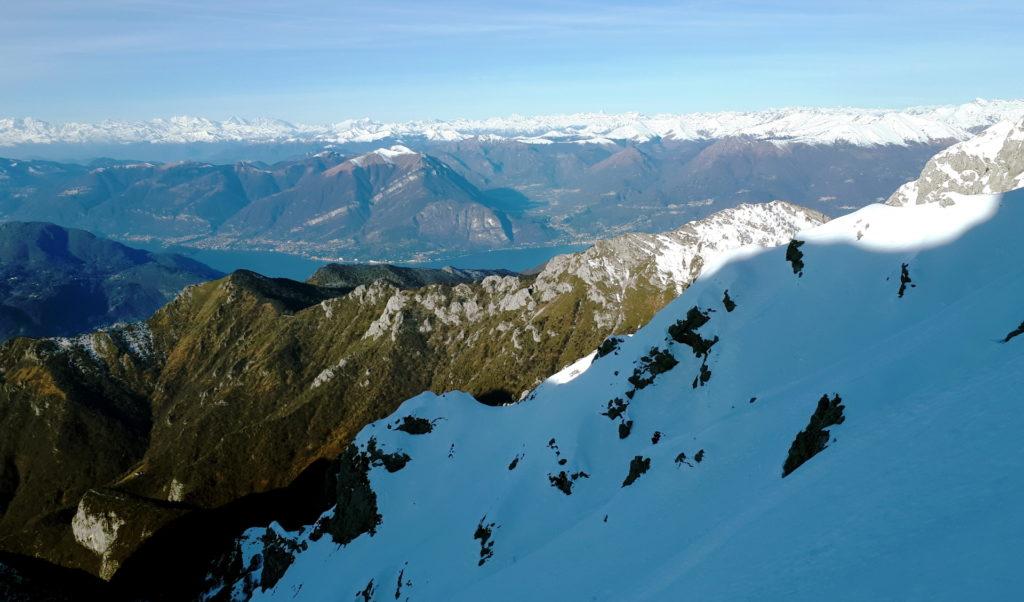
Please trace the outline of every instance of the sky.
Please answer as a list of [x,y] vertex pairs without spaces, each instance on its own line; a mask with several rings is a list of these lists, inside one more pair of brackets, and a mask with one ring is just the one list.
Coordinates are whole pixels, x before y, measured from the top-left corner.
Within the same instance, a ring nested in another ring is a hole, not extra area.
[[898,107],[966,102],[975,98],[1024,98],[1024,34],[1024,3],[1019,0],[925,1],[921,0],[703,1],[527,1],[284,0],[0,0],[0,117],[32,117],[53,121],[90,121],[194,115],[217,119],[266,116],[314,124],[358,117],[400,120],[600,111],[649,113],[760,109],[787,106]]

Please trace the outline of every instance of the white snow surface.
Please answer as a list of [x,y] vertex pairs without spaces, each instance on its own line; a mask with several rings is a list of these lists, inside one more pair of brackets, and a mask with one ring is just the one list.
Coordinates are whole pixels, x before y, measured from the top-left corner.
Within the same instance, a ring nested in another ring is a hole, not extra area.
[[394,158],[411,155],[419,155],[416,152],[402,145],[394,145],[388,148],[379,148],[371,152],[349,159],[349,161],[359,166],[364,166],[370,159],[370,162],[376,161],[387,163],[391,163]]
[[67,143],[131,143],[135,142],[174,143],[232,142],[274,143],[287,142],[367,143],[390,139],[418,139],[453,141],[475,138],[488,141],[515,140],[531,144],[562,142],[608,144],[617,141],[643,142],[659,136],[679,140],[699,140],[741,136],[786,143],[877,145],[891,144],[902,145],[944,140],[965,140],[981,129],[1002,120],[1024,117],[1024,100],[977,100],[965,104],[897,109],[828,108],[787,108],[748,112],[714,112],[681,114],[601,113],[499,117],[484,119],[426,120],[406,122],[382,122],[369,119],[351,119],[324,125],[297,124],[275,119],[231,119],[224,121],[185,116],[145,121],[106,121],[99,123],[51,123],[31,118],[0,118],[0,145]]
[[389,148],[382,148],[375,151],[374,152],[379,155],[386,158],[392,158],[398,156],[416,154],[414,151],[402,145],[395,145]]
[[[1024,387],[1024,338],[1001,342],[1024,318],[1024,268],[1018,234],[1024,222],[1024,191],[959,199],[955,205],[871,206],[802,233],[803,277],[794,274],[783,249],[740,249],[708,266],[692,286],[619,348],[564,384],[545,383],[522,403],[488,408],[464,393],[423,394],[407,401],[389,418],[363,428],[356,441],[362,447],[373,437],[384,451],[404,451],[412,460],[398,473],[372,467],[369,475],[383,521],[375,531],[340,547],[327,537],[310,541],[309,530],[284,534],[309,543],[274,588],[254,592],[257,599],[351,599],[373,579],[375,600],[393,600],[400,571],[405,581],[400,598],[414,600],[927,600],[1016,599],[1024,589],[1019,557],[1024,541],[1024,445],[1020,392]],[[780,472],[795,434],[805,428],[820,396],[839,393],[845,406],[845,423],[831,427],[828,447],[784,479]],[[628,439],[618,438],[617,423],[602,415],[608,400],[624,396],[637,361],[654,346],[669,350],[680,363],[635,394],[625,415],[635,423]],[[708,356],[713,378],[703,387],[691,387],[701,361],[665,333],[692,306],[715,310],[698,334],[721,337]],[[384,426],[407,414],[435,420],[433,433],[414,436]],[[493,524],[493,556],[479,566],[481,543],[472,536],[480,523]],[[549,484],[549,474],[585,471],[568,497]],[[626,488],[622,482],[635,455],[651,459],[650,470]],[[252,529],[244,540],[245,565],[258,550],[263,529]],[[914,286],[897,296],[901,265],[905,262]],[[721,306],[725,288],[738,305],[731,313]]]
[[586,371],[590,366],[596,356],[596,351],[579,359],[548,378],[545,382],[555,385],[561,385],[570,382]]

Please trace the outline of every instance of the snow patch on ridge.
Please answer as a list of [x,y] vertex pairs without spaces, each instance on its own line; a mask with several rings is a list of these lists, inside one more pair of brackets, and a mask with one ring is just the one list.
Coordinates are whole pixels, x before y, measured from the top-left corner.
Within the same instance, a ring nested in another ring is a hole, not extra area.
[[579,359],[548,378],[545,382],[557,385],[565,384],[575,379],[583,373],[589,368],[596,356],[596,351]]
[[369,159],[375,158],[382,160],[386,163],[391,163],[394,158],[407,155],[414,155],[419,154],[403,145],[394,145],[389,148],[380,148],[368,153],[349,159],[349,162],[361,167],[367,165]]

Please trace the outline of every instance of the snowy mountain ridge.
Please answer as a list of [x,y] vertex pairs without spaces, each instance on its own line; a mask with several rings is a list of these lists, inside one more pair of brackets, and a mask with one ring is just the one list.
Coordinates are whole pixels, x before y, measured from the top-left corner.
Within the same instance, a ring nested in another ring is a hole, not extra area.
[[679,140],[700,140],[742,136],[782,143],[877,145],[904,145],[945,140],[966,140],[979,130],[1002,120],[1024,116],[1024,100],[977,100],[965,104],[895,110],[846,108],[787,108],[748,112],[731,112],[647,115],[639,113],[583,113],[560,115],[498,117],[486,119],[427,120],[389,123],[367,119],[351,119],[325,125],[296,124],[276,119],[230,119],[222,121],[186,116],[139,121],[70,122],[54,124],[30,118],[0,118],[0,145],[73,143],[145,143],[176,144],[226,142],[270,143],[301,142],[332,144],[369,143],[384,140],[408,140],[453,141],[476,139],[491,142],[509,140],[538,144],[561,142],[613,144],[617,141],[643,142],[658,137]]
[[339,505],[305,528],[289,532],[277,525],[251,530],[240,543],[236,567],[249,567],[211,586],[210,594],[242,599],[543,599],[820,599],[824,583],[831,598],[839,600],[1009,598],[1024,585],[1013,559],[1024,534],[1024,481],[1017,470],[1024,458],[1015,436],[1024,425],[1016,394],[1023,385],[1020,300],[1024,282],[1016,235],[1024,218],[1024,194],[959,197],[954,205],[871,206],[799,234],[786,249],[740,249],[707,265],[695,283],[632,337],[621,340],[588,367],[541,384],[523,403],[499,408],[482,406],[463,393],[419,395],[388,417],[363,429],[339,472]]
[[[548,263],[538,276],[537,285],[541,287],[573,275],[589,285],[594,294],[601,288],[597,284],[625,290],[642,282],[661,286],[671,284],[678,295],[696,278],[706,261],[717,255],[744,246],[771,247],[785,244],[797,232],[826,222],[829,218],[821,213],[782,201],[772,201],[767,203],[745,204],[719,211],[703,219],[690,222],[675,230],[657,234],[632,233],[596,242],[594,246],[580,253],[557,256]],[[606,303],[613,308],[616,300],[607,298]]]
[[927,162],[919,178],[903,185],[886,201],[891,205],[904,205],[937,202],[941,204],[952,204],[956,195],[988,194],[1005,192],[1024,187],[1024,119],[1002,121],[992,126],[976,137],[954,145],[940,152]]
[[[449,300],[433,288],[402,290],[376,284],[367,286],[365,294],[389,294],[385,310],[367,331],[364,337],[398,336],[401,327],[408,322],[419,322],[420,328],[431,330],[441,325],[465,329],[490,320],[498,321],[493,331],[483,333],[493,341],[510,336],[514,347],[527,338],[537,341],[545,340],[553,334],[537,327],[538,321],[551,312],[551,308],[581,290],[593,305],[589,319],[602,330],[614,331],[634,323],[633,305],[676,296],[692,283],[705,263],[717,256],[745,246],[770,247],[786,243],[796,232],[827,222],[828,216],[782,201],[760,204],[746,204],[720,211],[675,230],[659,234],[633,233],[597,242],[593,247],[579,253],[560,255],[551,259],[534,279],[495,275],[484,278],[478,290],[467,286],[454,289],[455,299]],[[469,331],[456,338],[473,337]]]

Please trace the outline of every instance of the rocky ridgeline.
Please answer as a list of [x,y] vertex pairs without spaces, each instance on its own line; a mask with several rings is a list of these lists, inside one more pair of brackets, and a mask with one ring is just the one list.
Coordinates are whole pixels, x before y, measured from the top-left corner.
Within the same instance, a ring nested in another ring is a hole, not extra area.
[[937,202],[946,205],[955,202],[955,195],[969,195],[1001,193],[1024,187],[1024,120],[1007,120],[994,125],[976,137],[952,146],[938,154],[928,161],[919,178],[903,185],[888,199],[887,204],[897,206]]
[[[629,332],[638,328],[660,307],[679,294],[697,277],[708,255],[748,245],[768,247],[787,243],[796,232],[828,221],[823,214],[781,201],[763,204],[746,204],[716,213],[705,219],[689,223],[676,230],[660,234],[630,234],[598,242],[585,252],[556,256],[533,278],[511,276],[486,278],[477,286],[399,291],[388,301],[386,310],[366,335],[374,337],[389,331],[394,336],[405,312],[420,313],[428,318],[419,328],[431,328],[432,320],[448,326],[479,323],[494,316],[503,318],[493,330],[479,335],[506,338],[515,347],[528,338],[538,343],[549,335],[536,326],[555,301],[567,295],[583,293],[580,303],[586,305],[597,328],[610,333]],[[592,350],[585,347],[576,357]]]

